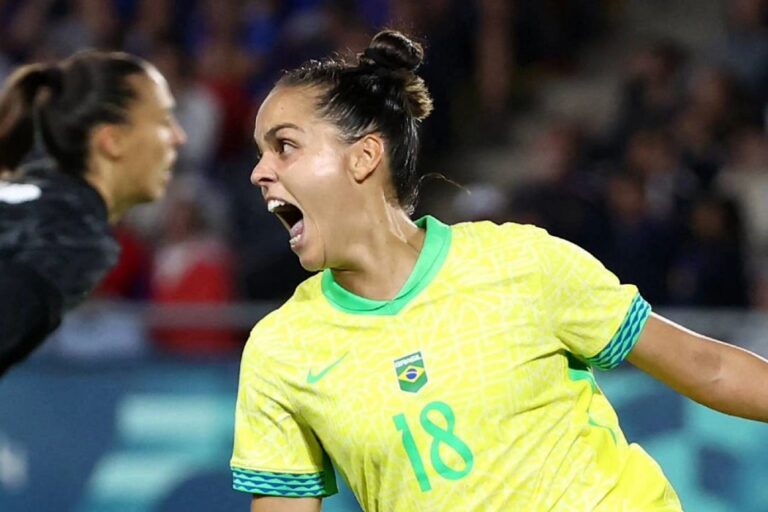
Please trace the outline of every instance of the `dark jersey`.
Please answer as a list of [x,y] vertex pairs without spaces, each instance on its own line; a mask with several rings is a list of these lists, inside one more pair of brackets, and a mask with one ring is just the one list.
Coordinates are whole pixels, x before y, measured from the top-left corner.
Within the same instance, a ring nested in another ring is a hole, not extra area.
[[30,352],[58,325],[62,313],[83,301],[112,266],[118,261],[119,247],[111,232],[106,206],[100,194],[84,180],[58,171],[51,164],[40,163],[21,169],[6,181],[0,181],[0,319],[0,373]]

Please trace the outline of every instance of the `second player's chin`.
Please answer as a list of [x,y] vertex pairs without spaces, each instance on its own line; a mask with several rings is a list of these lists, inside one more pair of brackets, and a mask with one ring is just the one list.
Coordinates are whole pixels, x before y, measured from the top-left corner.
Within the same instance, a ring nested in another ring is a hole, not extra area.
[[172,178],[170,174],[163,175],[154,188],[155,188],[155,194],[160,197],[164,197],[167,192],[167,190],[172,180]]
[[165,185],[155,187],[147,192],[142,199],[141,203],[153,202],[164,198],[167,192],[167,186]]

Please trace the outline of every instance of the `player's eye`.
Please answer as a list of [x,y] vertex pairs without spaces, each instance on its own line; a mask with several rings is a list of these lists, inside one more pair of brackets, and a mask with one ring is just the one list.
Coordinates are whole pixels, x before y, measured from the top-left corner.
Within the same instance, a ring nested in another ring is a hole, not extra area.
[[288,154],[295,149],[295,145],[286,139],[281,139],[277,141],[277,150],[279,154]]

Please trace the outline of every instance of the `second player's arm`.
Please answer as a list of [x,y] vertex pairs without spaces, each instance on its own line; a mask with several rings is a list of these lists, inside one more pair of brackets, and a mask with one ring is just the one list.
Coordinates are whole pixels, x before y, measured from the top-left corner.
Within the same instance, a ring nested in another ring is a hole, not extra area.
[[320,512],[322,503],[320,498],[294,498],[254,495],[251,504],[251,512]]
[[63,298],[60,291],[50,282],[26,265],[0,260],[0,324],[0,376],[13,365],[21,361],[38,346],[42,343],[46,336],[58,326],[63,312]]
[[626,360],[677,391],[702,404],[727,414],[768,422],[768,361],[748,351],[693,332],[657,315],[653,314],[649,317],[642,334]]

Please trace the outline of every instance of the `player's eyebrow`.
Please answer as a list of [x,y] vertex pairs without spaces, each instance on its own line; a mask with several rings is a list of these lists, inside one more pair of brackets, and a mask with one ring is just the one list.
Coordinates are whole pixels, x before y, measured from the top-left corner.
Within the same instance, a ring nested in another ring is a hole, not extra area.
[[[264,136],[264,141],[269,141],[275,138],[278,131],[282,129],[294,129],[304,133],[304,130],[294,123],[289,123],[287,122],[278,124],[269,129]],[[254,140],[256,144],[257,151],[259,158],[262,152],[259,146],[258,139],[254,133]]]
[[277,132],[283,129],[289,128],[297,130],[303,133],[305,131],[298,126],[292,123],[281,123],[274,126],[267,131],[264,137],[265,140],[269,140],[274,138]]

